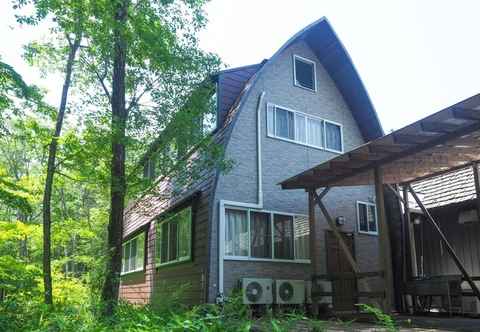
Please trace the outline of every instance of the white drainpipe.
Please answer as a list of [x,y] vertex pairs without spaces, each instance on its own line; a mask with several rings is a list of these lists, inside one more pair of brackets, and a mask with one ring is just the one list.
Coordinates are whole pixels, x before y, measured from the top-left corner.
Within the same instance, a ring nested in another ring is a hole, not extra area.
[[257,203],[247,203],[224,200],[220,200],[219,213],[219,263],[218,267],[219,279],[218,292],[222,298],[223,297],[224,289],[224,261],[225,239],[225,206],[230,206],[250,208],[261,209],[263,208],[263,195],[262,172],[261,140],[261,111],[265,94],[264,90],[259,97],[256,111],[257,115],[257,125],[256,130],[257,140],[257,186],[258,190],[257,197]]

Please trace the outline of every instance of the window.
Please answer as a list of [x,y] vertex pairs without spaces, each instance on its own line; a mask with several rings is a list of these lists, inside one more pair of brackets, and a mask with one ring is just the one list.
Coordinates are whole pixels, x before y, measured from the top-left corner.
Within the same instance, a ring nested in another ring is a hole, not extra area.
[[375,204],[362,202],[357,202],[357,215],[358,231],[361,233],[374,234],[378,234],[377,216]]
[[315,66],[315,62],[301,57],[294,54],[294,84],[297,86],[314,91],[316,91],[316,79]]
[[191,207],[187,207],[162,221],[156,223],[156,265],[162,265],[177,262],[186,261],[191,259],[191,244],[192,234],[191,230],[192,226],[192,212]]
[[244,257],[250,259],[309,260],[309,228],[308,219],[304,216],[298,216],[254,210],[242,209],[234,209],[226,208],[225,213],[225,256],[230,257]]
[[341,125],[333,122],[299,112],[291,110],[275,105],[269,103],[267,106],[267,132],[268,136],[290,141],[301,144],[334,152],[343,152],[343,134]]
[[327,121],[325,121],[325,147],[330,150],[339,151],[343,151],[342,140],[342,135],[341,126],[337,124]]
[[122,246],[122,274],[143,270],[144,266],[144,259],[145,237],[145,233],[143,232],[132,239],[126,242]]

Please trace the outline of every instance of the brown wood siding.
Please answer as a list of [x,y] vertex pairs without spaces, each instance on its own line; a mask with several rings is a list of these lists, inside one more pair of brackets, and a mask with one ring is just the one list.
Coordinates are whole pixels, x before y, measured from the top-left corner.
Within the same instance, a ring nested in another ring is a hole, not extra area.
[[146,304],[150,302],[151,288],[154,266],[154,244],[155,240],[154,227],[153,223],[148,226],[148,232],[146,238],[146,246],[145,267],[144,271],[134,272],[121,277],[119,297],[123,300],[136,304]]
[[[474,209],[475,206],[473,202],[469,207],[452,206],[432,210],[434,219],[435,219],[453,247],[457,255],[465,267],[468,273],[475,276],[480,276],[480,240],[480,224],[477,222],[462,224],[458,224],[458,214],[461,209]],[[417,254],[418,268],[419,274],[423,273],[428,276],[451,274],[461,274],[455,265],[441,241],[439,235],[427,221],[423,221],[418,225],[414,225]]]
[[208,247],[209,197],[210,187],[192,204],[193,212],[192,237],[192,257],[191,261],[157,267],[155,273],[152,305],[161,305],[170,301],[174,301],[178,300],[183,303],[189,305],[199,304],[205,302],[208,255]]

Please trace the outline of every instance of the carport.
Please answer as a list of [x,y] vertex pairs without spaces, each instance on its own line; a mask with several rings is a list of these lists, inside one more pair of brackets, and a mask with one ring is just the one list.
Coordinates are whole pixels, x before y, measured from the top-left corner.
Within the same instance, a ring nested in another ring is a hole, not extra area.
[[[458,269],[464,280],[468,282],[475,296],[480,300],[480,292],[437,223],[412,187],[412,183],[474,165],[480,162],[480,93],[409,125],[327,161],[281,182],[282,189],[303,189],[309,193],[309,213],[310,233],[315,234],[316,223],[315,214],[315,206],[319,208],[334,234],[356,277],[360,279],[371,272],[362,271],[351,254],[336,224],[322,200],[332,187],[374,185],[380,245],[380,260],[382,268],[380,272],[384,279],[383,309],[388,312],[392,311],[394,298],[394,272],[402,274],[402,293],[407,282],[416,276],[416,259],[412,239],[413,233],[409,210],[408,197],[411,195],[426,219],[439,234],[446,250]],[[401,256],[407,258],[398,266],[392,264],[390,228],[392,224],[387,221],[385,206],[385,190],[391,191],[403,208],[398,210],[401,222],[400,242]],[[310,253],[312,260],[313,281],[319,270],[314,257],[319,254],[315,249],[315,242],[310,243]],[[478,172],[478,168],[474,166],[477,194],[480,192]],[[368,296],[370,290],[368,284],[364,282],[364,296]],[[403,295],[400,302],[405,310]]]

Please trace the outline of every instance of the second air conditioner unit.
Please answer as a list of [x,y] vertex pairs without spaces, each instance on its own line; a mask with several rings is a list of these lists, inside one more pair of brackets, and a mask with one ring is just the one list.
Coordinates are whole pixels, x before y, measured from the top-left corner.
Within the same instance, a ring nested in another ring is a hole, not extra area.
[[317,303],[331,306],[333,303],[333,295],[325,295],[325,293],[332,293],[332,282],[327,280],[316,280],[314,286],[312,286],[312,281],[306,282],[306,297],[307,303],[312,303],[312,293],[313,297],[317,299]]
[[245,304],[271,304],[273,301],[273,280],[266,278],[243,278],[241,281],[242,286],[243,302]]
[[301,304],[305,303],[305,281],[301,280],[275,280],[275,295],[276,293],[275,302],[278,304]]

